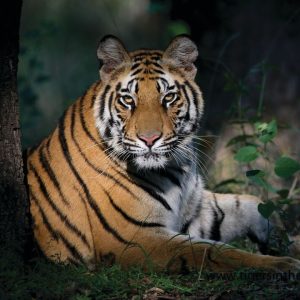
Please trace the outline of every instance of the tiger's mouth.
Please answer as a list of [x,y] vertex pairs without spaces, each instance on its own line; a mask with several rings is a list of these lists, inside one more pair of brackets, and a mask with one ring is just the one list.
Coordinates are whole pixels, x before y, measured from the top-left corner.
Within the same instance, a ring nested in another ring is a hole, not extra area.
[[141,156],[145,156],[143,157],[147,159],[150,158],[157,158],[163,154],[152,153],[154,152],[149,151],[149,152]]
[[165,143],[155,144],[149,147],[145,147],[145,145],[139,145],[136,143],[133,144],[130,140],[123,141],[123,145],[125,152],[124,156],[126,161],[133,162],[140,169],[147,169],[160,168],[165,167],[172,158],[173,157],[172,153],[176,150],[178,143],[178,139],[171,142]]
[[135,153],[133,154],[137,157],[142,157],[146,159],[158,159],[162,157],[170,157],[171,155],[172,150],[171,149],[159,151],[154,151],[150,149],[149,148],[148,152]]
[[169,160],[170,153],[164,152],[160,153],[156,153],[150,150],[146,153],[141,153],[137,154],[137,153],[134,154],[134,158],[133,160],[136,166],[140,169],[156,169],[164,167],[168,162]]

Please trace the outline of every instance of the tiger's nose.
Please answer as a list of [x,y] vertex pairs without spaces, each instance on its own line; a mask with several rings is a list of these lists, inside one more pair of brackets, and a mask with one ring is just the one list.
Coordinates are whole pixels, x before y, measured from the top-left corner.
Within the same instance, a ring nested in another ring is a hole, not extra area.
[[144,141],[147,146],[153,146],[154,143],[161,137],[162,133],[158,131],[154,131],[156,132],[142,133],[144,134],[138,134],[138,138],[143,141]]

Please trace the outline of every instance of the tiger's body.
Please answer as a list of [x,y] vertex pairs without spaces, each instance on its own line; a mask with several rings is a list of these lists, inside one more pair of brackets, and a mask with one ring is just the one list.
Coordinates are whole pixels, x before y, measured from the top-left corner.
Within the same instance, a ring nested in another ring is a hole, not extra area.
[[104,62],[100,72],[101,80],[95,84],[65,112],[54,132],[28,155],[28,179],[35,238],[45,255],[54,260],[86,265],[92,268],[107,260],[113,260],[124,266],[137,264],[145,266],[149,260],[159,269],[178,270],[205,267],[212,270],[230,270],[242,267],[262,267],[277,270],[299,270],[299,262],[291,258],[252,254],[230,247],[222,243],[247,234],[256,240],[263,249],[267,242],[268,224],[257,212],[257,197],[215,194],[204,189],[201,177],[197,171],[193,140],[203,109],[203,101],[200,89],[193,80],[196,72],[193,62],[197,56],[197,48],[187,37],[177,37],[165,51],[140,50],[129,54],[116,38],[108,37],[99,44],[98,57]]

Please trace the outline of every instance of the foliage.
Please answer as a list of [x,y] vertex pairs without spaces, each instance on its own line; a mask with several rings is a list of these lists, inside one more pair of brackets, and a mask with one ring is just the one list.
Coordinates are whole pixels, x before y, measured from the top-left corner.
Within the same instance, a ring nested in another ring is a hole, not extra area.
[[[234,153],[234,158],[245,172],[247,180],[246,182],[235,179],[235,184],[240,184],[244,192],[253,191],[254,186],[258,195],[264,202],[257,206],[259,213],[265,218],[269,220],[277,213],[280,217],[283,223],[286,217],[285,212],[288,206],[294,202],[300,194],[297,188],[300,168],[300,163],[299,161],[284,154],[277,154],[274,158],[274,152],[279,152],[277,148],[275,139],[278,133],[279,127],[275,118],[270,121],[264,120],[263,107],[264,109],[264,95],[266,84],[267,73],[272,66],[268,65],[265,60],[252,68],[246,76],[244,80],[235,78],[227,69],[225,75],[226,83],[224,89],[233,93],[236,98],[236,111],[232,123],[237,124],[240,128],[240,133],[229,140],[226,146],[231,148]],[[254,74],[260,74],[261,80],[259,87],[259,96],[257,109],[254,115],[250,113],[248,108],[243,105],[242,100],[253,87],[247,84],[248,77]],[[269,237],[270,246],[276,253],[284,255],[288,254],[288,247],[290,242],[286,231],[281,232],[279,236],[270,230]],[[230,179],[221,183],[222,184],[233,184]],[[273,180],[279,177],[284,180]],[[274,241],[280,240],[279,244]],[[215,188],[220,187],[219,183]]]

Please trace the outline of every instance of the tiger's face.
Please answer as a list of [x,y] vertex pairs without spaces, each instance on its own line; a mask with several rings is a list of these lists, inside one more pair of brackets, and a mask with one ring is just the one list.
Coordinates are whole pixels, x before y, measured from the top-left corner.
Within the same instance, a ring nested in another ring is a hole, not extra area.
[[110,35],[101,41],[98,51],[98,56],[103,62],[100,74],[103,84],[102,92],[97,97],[95,109],[96,124],[100,133],[106,144],[111,155],[134,164],[141,169],[159,168],[164,166],[171,160],[176,160],[181,154],[187,150],[187,146],[191,141],[199,123],[203,108],[203,101],[199,87],[194,82],[196,71],[193,63],[197,56],[197,49],[194,43],[185,36],[180,36],[174,39],[165,52],[149,50],[143,50],[127,53],[120,41]]

